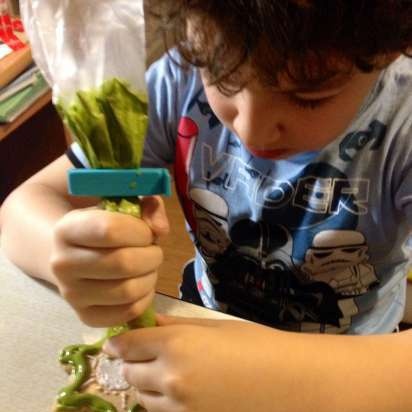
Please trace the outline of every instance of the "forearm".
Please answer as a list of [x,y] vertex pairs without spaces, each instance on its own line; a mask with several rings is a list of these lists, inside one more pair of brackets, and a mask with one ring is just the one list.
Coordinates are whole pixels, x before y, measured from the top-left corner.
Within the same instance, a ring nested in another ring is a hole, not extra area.
[[27,183],[11,194],[2,206],[0,218],[1,230],[1,246],[7,257],[24,271],[32,276],[42,278],[55,284],[54,277],[50,269],[50,257],[55,223],[65,214],[74,208],[71,203],[51,188],[37,183]]
[[412,410],[412,393],[410,389],[410,373],[412,369],[412,335],[409,331],[404,333],[381,336],[334,336],[281,333],[275,339],[267,360],[261,359],[268,367],[262,385],[265,390],[260,394],[266,398],[265,406],[259,410],[298,412],[327,412],[331,411],[360,412],[406,412]]

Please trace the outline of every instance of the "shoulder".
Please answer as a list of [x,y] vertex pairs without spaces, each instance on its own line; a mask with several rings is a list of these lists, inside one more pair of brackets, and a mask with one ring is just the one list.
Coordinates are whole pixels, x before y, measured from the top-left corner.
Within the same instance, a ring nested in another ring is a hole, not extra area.
[[406,158],[411,156],[412,152],[412,148],[410,141],[412,133],[412,59],[402,56],[389,66],[385,76],[388,92],[385,99],[390,115],[387,122],[388,132],[392,145],[392,150],[395,150],[401,158]]
[[197,68],[192,66],[185,62],[176,49],[172,49],[157,61],[151,65],[146,74],[150,106],[164,118],[173,118],[177,121],[185,107],[193,100],[193,96],[203,87]]
[[411,114],[412,102],[412,59],[405,56],[401,56],[390,65],[383,73],[380,86],[382,90],[382,94],[381,99],[384,110],[388,115],[389,119],[395,128],[401,129],[409,134],[412,129],[412,118]]
[[398,145],[397,149],[403,148],[408,151],[410,147],[410,138],[412,134],[412,59],[404,56],[401,56],[385,69],[382,72],[372,92],[368,99],[366,106],[354,123],[355,128],[361,133],[369,135],[382,143],[382,147],[385,147],[392,152],[394,143]]
[[412,58],[405,56],[400,56],[394,61],[385,69],[385,73],[384,77],[386,81],[393,81],[395,87],[399,88],[401,91],[406,86],[412,86]]
[[178,49],[171,49],[149,67],[146,74],[146,79],[149,86],[156,86],[168,84],[179,88],[183,88],[198,78],[197,69],[185,63],[183,59],[177,50]]

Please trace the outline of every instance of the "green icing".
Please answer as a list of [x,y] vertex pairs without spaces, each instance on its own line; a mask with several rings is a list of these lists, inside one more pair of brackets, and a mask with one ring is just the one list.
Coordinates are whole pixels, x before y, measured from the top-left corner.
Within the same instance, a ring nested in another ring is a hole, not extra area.
[[142,315],[134,320],[129,322],[128,324],[131,329],[142,328],[152,327],[156,326],[156,322],[155,311],[153,306],[149,306],[146,310]]
[[[79,392],[80,387],[86,382],[90,375],[89,363],[87,359],[87,355],[95,355],[101,350],[104,343],[107,339],[111,338],[131,329],[129,325],[125,324],[107,329],[105,337],[93,344],[80,344],[67,346],[60,352],[59,361],[63,364],[69,364],[72,368],[72,382],[67,386],[61,389],[58,394],[56,411],[62,412],[77,411],[79,408],[87,406],[91,412],[118,412],[114,405],[98,396]],[[129,408],[128,412],[138,412],[146,410],[137,404]]]
[[56,106],[64,122],[70,129],[85,153],[91,166],[95,168],[138,168],[141,162],[144,140],[148,123],[147,108],[147,96],[142,93],[134,92],[126,82],[119,79],[113,78],[104,82],[100,88],[77,92],[72,102],[66,104],[62,101],[58,102]]
[[128,214],[137,218],[141,218],[141,211],[139,202],[139,198],[122,199],[106,198],[101,201],[101,207],[105,210],[114,212],[118,212]]
[[93,355],[98,353],[101,349],[105,339],[103,339],[91,345],[79,344],[81,345],[70,345],[62,350],[59,357],[59,361],[63,364],[68,364],[72,366],[72,383],[59,391],[57,399],[57,411],[75,411],[82,407],[87,406],[93,412],[117,412],[116,408],[110,403],[95,395],[89,394],[79,393],[78,390],[81,386],[88,378],[90,374],[90,370],[86,355]]

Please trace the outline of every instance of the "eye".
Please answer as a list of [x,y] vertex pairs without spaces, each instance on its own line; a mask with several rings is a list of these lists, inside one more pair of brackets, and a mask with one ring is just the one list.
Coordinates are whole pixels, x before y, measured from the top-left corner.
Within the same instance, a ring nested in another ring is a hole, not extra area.
[[319,99],[303,99],[298,97],[298,96],[291,94],[287,94],[286,96],[291,103],[296,106],[303,109],[314,110],[324,105],[333,99],[333,96]]

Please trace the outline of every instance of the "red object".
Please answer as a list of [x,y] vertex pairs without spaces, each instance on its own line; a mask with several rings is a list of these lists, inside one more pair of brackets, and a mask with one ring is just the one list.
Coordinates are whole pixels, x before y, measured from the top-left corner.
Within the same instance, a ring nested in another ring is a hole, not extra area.
[[188,192],[189,178],[189,169],[192,156],[199,131],[198,125],[189,117],[182,117],[178,125],[174,168],[175,170],[175,182],[178,195],[187,221],[192,230],[195,231],[195,220],[193,214],[193,206]]
[[12,23],[13,29],[14,31],[23,33],[24,31],[24,27],[22,22],[21,19],[17,18],[12,18]]
[[6,0],[0,0],[0,40],[14,50],[18,50],[23,48],[27,45],[23,42],[15,35],[14,31],[14,27],[11,16],[10,17],[8,6]]

